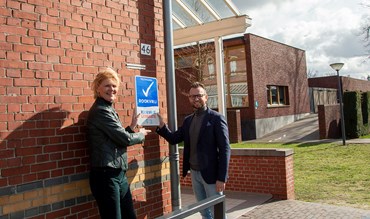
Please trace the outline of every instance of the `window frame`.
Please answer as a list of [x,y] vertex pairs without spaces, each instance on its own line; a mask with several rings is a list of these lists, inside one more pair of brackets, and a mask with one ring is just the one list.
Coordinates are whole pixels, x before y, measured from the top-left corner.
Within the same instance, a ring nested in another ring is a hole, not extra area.
[[[288,106],[290,105],[289,100],[289,91],[288,86],[274,85],[268,85],[266,86],[267,96],[267,107],[279,107]],[[272,94],[275,90],[276,94]]]

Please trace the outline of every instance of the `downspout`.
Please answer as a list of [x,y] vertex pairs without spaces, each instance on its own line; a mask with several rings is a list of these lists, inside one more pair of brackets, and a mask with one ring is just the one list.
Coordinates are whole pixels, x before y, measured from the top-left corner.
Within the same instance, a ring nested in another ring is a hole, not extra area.
[[[171,0],[163,0],[163,9],[164,31],[165,65],[167,96],[168,125],[170,130],[174,131],[177,130],[177,122],[176,99],[175,74],[174,62],[173,41],[172,12],[172,7]],[[169,152],[170,166],[171,188],[171,193],[172,209],[176,210],[181,208],[180,186],[179,173],[179,157],[178,144],[174,145],[170,145]]]

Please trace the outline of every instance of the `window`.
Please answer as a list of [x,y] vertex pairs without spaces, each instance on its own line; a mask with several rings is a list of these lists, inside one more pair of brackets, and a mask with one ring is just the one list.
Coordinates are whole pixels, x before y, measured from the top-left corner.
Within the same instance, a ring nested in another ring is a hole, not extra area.
[[207,105],[208,107],[212,109],[216,109],[218,106],[218,101],[217,103],[218,99],[217,96],[208,96]]
[[[241,82],[239,83],[232,83],[229,87],[226,83],[225,86],[225,99],[227,108],[232,108],[247,107],[249,106],[248,99],[248,86],[246,82]],[[218,107],[218,90],[217,85],[206,85],[206,90],[208,95],[208,99],[207,103],[208,107],[214,109]],[[231,95],[228,94],[230,93]]]
[[232,96],[232,106],[235,107],[240,107],[244,106],[243,103],[244,105],[243,100],[243,96],[239,95],[241,96]]
[[286,86],[282,86],[268,85],[267,88],[267,98],[268,106],[272,106],[289,105],[288,87]]
[[179,69],[186,68],[191,68],[192,66],[192,57],[188,56],[182,56],[180,57],[176,57],[175,64],[176,68],[181,68]]
[[207,60],[207,64],[209,76],[210,79],[213,79],[215,76],[215,69],[214,62],[213,58],[209,57]]
[[232,74],[236,72],[237,70],[237,62],[235,60],[231,60],[233,61],[230,61],[230,70]]
[[225,57],[225,75],[227,75],[231,77],[238,77],[238,75],[242,75],[246,74],[246,65],[245,50],[244,46],[229,46],[231,47],[227,47],[224,49]]

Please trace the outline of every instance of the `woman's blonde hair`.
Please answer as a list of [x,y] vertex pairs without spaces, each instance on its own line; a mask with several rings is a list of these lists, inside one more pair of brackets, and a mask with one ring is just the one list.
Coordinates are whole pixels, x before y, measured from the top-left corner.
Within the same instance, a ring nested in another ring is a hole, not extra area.
[[93,90],[94,94],[94,99],[96,99],[99,95],[97,91],[98,88],[103,81],[107,79],[113,79],[117,84],[117,88],[118,88],[120,84],[120,80],[117,73],[112,69],[111,68],[107,68],[97,74],[93,82],[92,83],[91,89]]

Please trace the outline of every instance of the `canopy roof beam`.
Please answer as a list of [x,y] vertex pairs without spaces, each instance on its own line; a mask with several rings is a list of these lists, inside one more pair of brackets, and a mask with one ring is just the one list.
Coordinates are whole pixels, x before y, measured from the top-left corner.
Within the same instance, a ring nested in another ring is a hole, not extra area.
[[172,18],[174,22],[182,28],[186,28],[186,25],[174,14],[172,14]]
[[251,19],[246,14],[241,16],[232,17],[207,23],[200,25],[174,30],[174,46],[196,42],[204,40],[212,39],[216,37],[223,36],[231,35],[240,33],[244,33],[247,27],[251,26]]
[[219,14],[211,7],[213,6],[211,6],[204,0],[200,0],[200,1],[210,13],[216,20],[221,20],[221,18]]
[[240,13],[236,6],[234,4],[231,0],[224,0],[224,1],[229,8],[234,14],[236,16],[240,15]]
[[183,9],[199,24],[203,24],[203,23],[189,8],[180,0],[176,0],[177,2],[181,7]]

